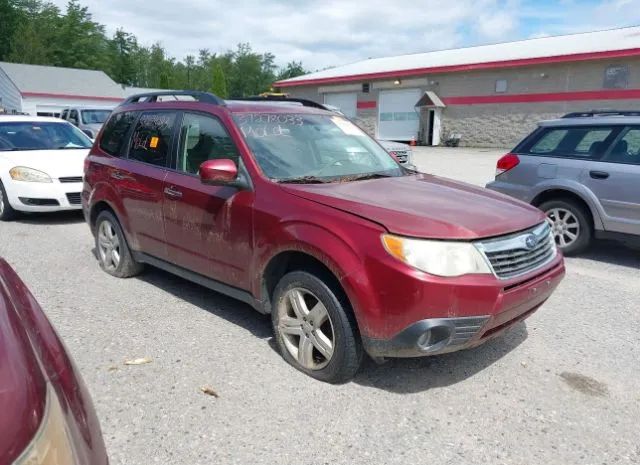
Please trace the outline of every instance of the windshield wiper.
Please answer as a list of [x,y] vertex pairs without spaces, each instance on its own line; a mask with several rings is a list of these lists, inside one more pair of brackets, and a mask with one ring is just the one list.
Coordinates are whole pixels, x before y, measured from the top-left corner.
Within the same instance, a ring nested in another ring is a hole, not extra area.
[[304,176],[302,177],[285,179],[281,179],[276,182],[281,183],[286,183],[307,184],[318,184],[330,182],[320,178],[313,176]]
[[342,178],[339,179],[339,182],[347,182],[363,180],[375,179],[386,178],[391,177],[391,176],[379,173],[369,173],[369,174],[346,176]]

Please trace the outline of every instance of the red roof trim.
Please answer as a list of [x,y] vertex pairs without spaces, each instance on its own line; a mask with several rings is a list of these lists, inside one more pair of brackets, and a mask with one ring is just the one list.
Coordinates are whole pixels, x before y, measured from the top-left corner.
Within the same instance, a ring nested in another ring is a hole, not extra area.
[[557,63],[628,57],[633,56],[640,56],[640,47],[631,49],[573,54],[544,57],[522,59],[455,65],[410,69],[406,70],[390,71],[346,76],[299,80],[288,82],[281,81],[274,83],[274,87],[287,87],[311,85],[339,83],[367,80],[413,76],[423,74],[429,74],[507,68]]
[[53,98],[69,98],[85,100],[94,100],[105,101],[120,102],[124,100],[124,98],[112,97],[88,96],[67,94],[42,93],[33,92],[23,92],[20,94],[24,97],[30,97]]
[[378,106],[376,101],[359,101],[361,102],[357,102],[357,109],[374,109]]
[[614,90],[583,91],[569,92],[547,93],[496,95],[447,97],[442,98],[443,103],[447,105],[467,105],[490,104],[519,103],[554,102],[573,101],[610,100],[633,99],[640,99],[640,89],[618,89]]

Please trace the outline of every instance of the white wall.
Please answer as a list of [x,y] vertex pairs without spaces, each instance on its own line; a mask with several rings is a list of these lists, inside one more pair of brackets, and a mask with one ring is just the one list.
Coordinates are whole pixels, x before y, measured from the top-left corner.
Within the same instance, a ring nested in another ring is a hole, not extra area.
[[113,101],[71,98],[57,97],[23,97],[22,111],[31,115],[36,115],[38,111],[43,112],[51,112],[58,113],[63,109],[70,106],[85,107],[94,106],[100,108],[113,108],[118,105],[119,102]]
[[0,107],[1,107],[8,111],[15,111],[19,112],[22,111],[22,100],[20,92],[0,67]]

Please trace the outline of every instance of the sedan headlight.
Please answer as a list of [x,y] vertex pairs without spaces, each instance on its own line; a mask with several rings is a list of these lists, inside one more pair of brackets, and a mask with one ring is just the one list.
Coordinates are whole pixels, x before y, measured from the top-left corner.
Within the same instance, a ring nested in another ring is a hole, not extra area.
[[47,403],[42,423],[31,443],[18,459],[14,463],[14,465],[34,465],[57,464],[74,465],[78,463],[75,456],[71,439],[66,426],[64,413],[54,390],[50,385],[47,389]]
[[491,274],[491,270],[480,252],[471,242],[453,242],[429,240],[412,239],[389,235],[383,235],[382,240],[386,249],[392,256],[413,267],[429,274],[446,277],[452,277],[470,274]]
[[9,172],[12,179],[17,181],[34,182],[47,183],[51,183],[52,181],[51,177],[47,174],[43,172],[31,168],[25,167],[13,167]]

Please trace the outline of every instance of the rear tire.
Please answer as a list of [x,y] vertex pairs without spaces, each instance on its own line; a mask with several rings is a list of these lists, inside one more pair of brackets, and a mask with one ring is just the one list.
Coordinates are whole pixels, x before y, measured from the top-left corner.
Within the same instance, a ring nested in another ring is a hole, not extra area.
[[326,283],[315,275],[302,271],[295,271],[287,274],[282,278],[275,289],[272,308],[272,320],[276,343],[284,359],[298,370],[318,380],[334,384],[344,383],[352,379],[360,368],[363,357],[363,351],[358,332],[356,323],[348,303]]
[[17,211],[9,204],[8,197],[5,190],[2,182],[0,180],[0,221],[10,221],[14,219],[17,215]]
[[115,216],[109,211],[103,211],[98,216],[96,220],[96,225],[95,244],[99,265],[104,271],[113,276],[121,278],[125,278],[132,277],[140,273],[143,269],[143,265],[135,261],[129,248],[121,227]]
[[578,254],[586,249],[590,246],[593,235],[593,228],[590,214],[583,206],[572,200],[568,199],[558,199],[545,202],[538,207],[545,212],[552,229],[556,243],[565,255],[569,256]]

